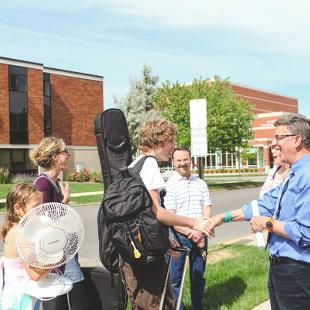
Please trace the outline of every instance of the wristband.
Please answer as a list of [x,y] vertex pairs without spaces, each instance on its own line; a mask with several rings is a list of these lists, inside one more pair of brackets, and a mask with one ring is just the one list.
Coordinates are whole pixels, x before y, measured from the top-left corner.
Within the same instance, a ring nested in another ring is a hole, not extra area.
[[232,218],[232,214],[231,211],[225,211],[224,214],[224,223],[226,223],[230,222]]

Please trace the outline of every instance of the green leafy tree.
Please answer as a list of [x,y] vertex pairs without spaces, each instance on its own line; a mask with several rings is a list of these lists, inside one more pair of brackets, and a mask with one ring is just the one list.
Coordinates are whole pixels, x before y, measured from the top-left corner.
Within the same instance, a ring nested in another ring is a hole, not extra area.
[[129,93],[126,98],[119,101],[114,97],[114,102],[120,105],[126,117],[128,125],[129,132],[131,137],[132,147],[133,152],[136,152],[138,144],[138,130],[140,123],[159,114],[154,108],[153,103],[154,96],[157,86],[159,79],[157,76],[153,76],[151,70],[149,66],[144,65],[142,69],[142,75],[141,79],[137,80],[130,80],[130,89]]
[[253,115],[250,111],[251,107],[248,102],[236,97],[229,83],[228,79],[222,80],[217,76],[211,80],[198,79],[194,81],[191,85],[173,84],[166,82],[157,90],[155,98],[155,104],[163,116],[177,124],[179,129],[179,135],[176,143],[190,146],[190,129],[189,106],[189,101],[193,99],[207,99],[207,121],[208,147],[209,151],[213,152],[217,149],[234,153],[247,146],[247,142],[252,138],[251,123]]

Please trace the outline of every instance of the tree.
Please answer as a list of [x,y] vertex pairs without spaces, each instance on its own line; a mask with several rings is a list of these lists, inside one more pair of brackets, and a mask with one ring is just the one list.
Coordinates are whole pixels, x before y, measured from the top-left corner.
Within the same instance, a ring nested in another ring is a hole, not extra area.
[[189,107],[189,101],[193,99],[201,99],[205,98],[207,101],[207,115],[208,150],[214,152],[218,149],[234,153],[236,152],[240,153],[240,149],[246,147],[248,142],[252,138],[251,125],[253,115],[250,111],[251,107],[248,102],[235,96],[229,83],[228,79],[222,80],[217,76],[211,80],[206,80],[202,79],[196,80],[190,85],[174,84],[167,82],[163,83],[162,87],[158,88],[154,99],[155,105],[160,111],[163,116],[177,124],[179,129],[179,135],[176,143],[190,146],[190,130]]
[[[126,117],[128,125],[129,132],[131,137],[132,147],[133,152],[136,152],[138,144],[138,128],[140,123],[159,114],[154,110],[153,101],[154,96],[159,78],[157,76],[153,76],[151,72],[151,68],[149,66],[143,65],[142,72],[142,78],[139,80],[130,80],[130,89],[129,93],[126,98],[121,100],[117,102],[122,108]],[[118,101],[115,98],[114,101]]]

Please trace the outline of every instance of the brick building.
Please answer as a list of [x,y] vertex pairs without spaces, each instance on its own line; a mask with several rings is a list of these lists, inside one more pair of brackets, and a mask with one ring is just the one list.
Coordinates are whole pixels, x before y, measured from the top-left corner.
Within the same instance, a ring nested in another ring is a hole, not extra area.
[[63,138],[72,154],[69,163],[69,170],[75,170],[83,166],[92,171],[98,171],[99,161],[97,154],[96,143],[93,131],[93,120],[98,113],[103,111],[103,77],[99,76],[52,68],[43,66],[43,64],[0,57],[0,167],[5,167],[14,172],[35,170],[29,159],[29,150],[35,146],[43,137],[52,135]]
[[247,101],[254,106],[251,111],[256,115],[252,125],[254,138],[249,144],[253,147],[252,151],[257,153],[257,157],[256,166],[263,167],[267,170],[273,165],[273,159],[270,148],[271,142],[274,135],[274,128],[273,123],[284,114],[291,113],[298,113],[298,102],[297,98],[263,90],[261,90],[246,86],[233,83],[231,85],[235,95]]

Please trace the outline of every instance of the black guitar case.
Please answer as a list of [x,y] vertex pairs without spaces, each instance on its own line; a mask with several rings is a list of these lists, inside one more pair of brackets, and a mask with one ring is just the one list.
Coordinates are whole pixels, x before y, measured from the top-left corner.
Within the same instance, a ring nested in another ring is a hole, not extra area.
[[94,121],[94,128],[96,139],[103,177],[105,190],[111,182],[114,176],[120,171],[128,166],[132,161],[131,148],[127,122],[123,113],[121,110],[113,108],[114,109],[108,109],[97,116]]
[[122,310],[126,309],[127,299],[125,289],[120,276],[118,273],[113,273],[102,267],[82,267],[82,271],[84,275],[86,283],[87,293],[92,302],[92,310]]
[[[118,109],[112,108],[101,113],[94,119],[94,129],[100,161],[104,184],[105,191],[113,180],[114,176],[118,174],[123,169],[129,166],[132,161],[130,138],[126,119],[122,111]],[[106,226],[103,217],[103,210],[101,205],[98,212],[97,222],[98,226],[99,252],[100,259],[102,263],[107,270],[107,274],[98,273],[94,271],[90,273],[95,277],[99,276],[106,279],[103,285],[108,286],[113,282],[113,279],[117,279],[117,286],[114,286],[114,294],[105,294],[106,304],[110,304],[110,308],[102,306],[102,309],[126,309],[127,301],[127,297],[123,283],[120,280],[118,254],[115,249],[106,232]],[[115,305],[115,293],[119,300],[119,304]],[[110,290],[113,288],[110,285]]]

